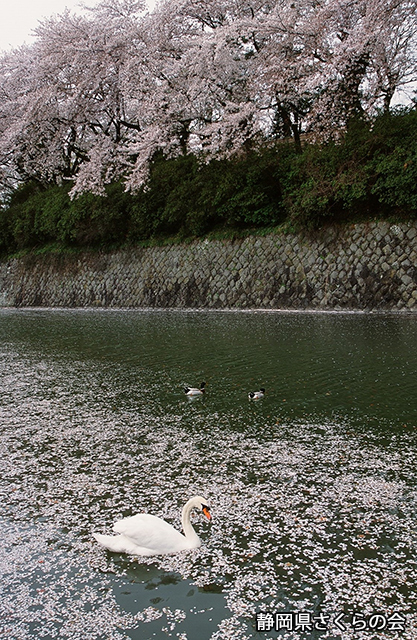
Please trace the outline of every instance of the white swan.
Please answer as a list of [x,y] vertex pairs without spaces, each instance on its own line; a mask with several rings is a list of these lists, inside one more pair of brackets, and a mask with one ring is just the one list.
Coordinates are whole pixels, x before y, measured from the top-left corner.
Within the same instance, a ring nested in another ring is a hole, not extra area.
[[250,392],[248,395],[249,399],[253,399],[255,400],[263,398],[265,394],[265,388],[260,388],[260,390],[255,392]]
[[184,387],[184,391],[187,396],[192,397],[190,396],[195,396],[202,395],[205,391],[205,387],[206,383],[202,382],[200,386],[200,388],[196,388]]
[[191,523],[190,517],[192,509],[199,508],[207,518],[211,521],[210,508],[206,499],[200,496],[189,499],[182,509],[182,525],[185,536],[165,521],[150,514],[138,514],[116,522],[113,528],[119,535],[115,536],[98,534],[94,533],[93,535],[97,542],[109,550],[115,552],[146,556],[168,554],[199,547],[201,542]]

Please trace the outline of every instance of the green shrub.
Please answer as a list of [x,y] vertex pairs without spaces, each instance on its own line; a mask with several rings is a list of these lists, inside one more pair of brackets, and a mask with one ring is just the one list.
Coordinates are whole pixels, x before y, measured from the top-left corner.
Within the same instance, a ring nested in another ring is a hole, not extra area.
[[139,193],[132,206],[132,227],[131,236],[137,239],[158,236],[201,236],[217,226],[236,227],[259,226],[275,224],[282,217],[281,198],[278,180],[274,174],[276,159],[265,151],[264,154],[256,154],[230,160],[214,160],[206,164],[198,162],[195,156],[189,155],[167,160],[162,156],[157,156],[151,166],[150,176],[146,188]]
[[405,113],[401,111],[397,114],[387,114],[377,120],[374,129],[374,135],[378,141],[378,145],[371,162],[374,178],[370,191],[376,196],[384,211],[417,215],[417,110],[413,109]]
[[60,224],[60,240],[65,243],[72,242],[78,245],[89,246],[101,246],[122,244],[126,240],[129,229],[130,205],[130,195],[125,192],[123,186],[119,183],[114,183],[106,186],[106,196],[99,196],[88,193],[83,194],[71,201]]
[[282,195],[278,172],[279,159],[275,149],[266,149],[261,153],[252,153],[241,158],[213,162],[207,167],[216,177],[216,181],[213,185],[212,205],[223,222],[228,225],[257,227],[274,225],[283,220],[285,216],[282,204]]
[[401,112],[378,116],[371,125],[362,121],[353,122],[341,141],[318,145],[306,145],[302,153],[292,158],[285,174],[281,176],[284,202],[288,216],[295,226],[314,228],[333,220],[338,221],[354,220],[360,217],[390,216],[398,214],[414,217],[417,213],[417,117],[415,108]]
[[332,221],[348,221],[371,216],[386,217],[397,216],[415,218],[417,213],[417,108],[413,107],[375,117],[373,122],[353,121],[340,141],[320,144],[304,143],[301,151],[285,140],[229,159],[213,160],[206,163],[192,155],[169,159],[157,153],[151,163],[149,181],[137,194],[126,193],[122,184],[115,183],[106,187],[106,197],[84,194],[72,200],[67,196],[71,183],[46,187],[34,181],[19,186],[0,210],[0,252],[44,246],[51,243],[67,246],[108,246],[175,236],[181,238],[198,237],[218,229],[227,230],[269,227],[288,221],[293,229],[315,228]]
[[53,186],[46,189],[33,181],[18,187],[9,200],[8,205],[2,212],[1,216],[3,225],[7,227],[9,241],[16,249],[29,248],[41,244],[45,244],[56,239],[57,233],[57,226],[62,217],[65,207],[69,201],[67,194],[61,187]]

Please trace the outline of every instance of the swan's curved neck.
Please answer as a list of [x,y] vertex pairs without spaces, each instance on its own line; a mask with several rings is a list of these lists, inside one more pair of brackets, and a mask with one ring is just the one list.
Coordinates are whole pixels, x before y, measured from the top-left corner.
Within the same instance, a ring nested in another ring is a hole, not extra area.
[[185,537],[191,541],[200,543],[200,540],[193,527],[191,523],[191,513],[192,509],[196,506],[192,498],[184,506],[182,512],[182,525]]

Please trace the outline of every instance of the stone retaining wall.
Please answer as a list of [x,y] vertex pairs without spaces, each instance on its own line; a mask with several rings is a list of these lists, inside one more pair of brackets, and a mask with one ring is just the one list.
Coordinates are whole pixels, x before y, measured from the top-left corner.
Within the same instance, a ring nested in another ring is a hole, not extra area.
[[29,256],[0,263],[0,306],[25,307],[31,306],[74,307],[100,306],[105,307],[135,307],[313,309],[362,309],[417,310],[417,224],[368,223],[334,228],[307,235],[271,235],[264,237],[253,236],[237,241],[201,241],[186,245],[129,249],[108,253],[86,252],[82,254]]

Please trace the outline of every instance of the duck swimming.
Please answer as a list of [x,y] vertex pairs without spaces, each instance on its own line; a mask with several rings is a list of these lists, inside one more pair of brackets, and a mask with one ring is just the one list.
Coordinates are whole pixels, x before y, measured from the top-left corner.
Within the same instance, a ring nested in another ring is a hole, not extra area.
[[251,399],[255,400],[263,398],[265,394],[265,388],[260,388],[260,390],[255,392],[250,392],[248,395],[249,399]]
[[191,523],[191,512],[195,509],[200,509],[207,519],[211,520],[210,508],[207,500],[200,496],[195,496],[186,503],[182,510],[182,524],[184,535],[164,520],[149,514],[138,514],[118,521],[114,524],[113,530],[120,535],[113,536],[94,533],[93,535],[97,542],[110,551],[135,555],[149,556],[169,554],[201,547],[201,541]]
[[205,385],[207,384],[203,381],[200,386],[200,388],[196,388],[184,387],[184,391],[186,395],[190,397],[192,396],[196,396],[204,394],[205,390]]

